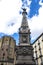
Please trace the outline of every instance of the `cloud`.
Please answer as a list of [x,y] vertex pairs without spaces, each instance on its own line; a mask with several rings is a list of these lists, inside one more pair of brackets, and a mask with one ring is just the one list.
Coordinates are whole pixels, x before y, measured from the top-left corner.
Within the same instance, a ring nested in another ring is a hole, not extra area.
[[21,0],[22,2],[22,7],[29,7],[29,6],[31,2],[31,0]]
[[[22,8],[26,8],[29,9],[28,12],[28,17],[31,18],[36,15],[39,15],[39,10],[41,6],[40,3],[39,5],[40,0],[21,0],[22,2]],[[43,2],[43,1],[42,0],[42,2]]]
[[39,15],[39,8],[42,6],[39,4],[40,0],[32,0],[30,6],[30,13],[29,11],[28,17],[32,18],[33,16],[38,15]]
[[[0,2],[0,32],[2,32],[8,34],[9,33],[10,34],[10,32],[12,33],[16,31],[13,31],[13,29],[12,28],[14,27],[14,30],[16,30],[14,25],[17,25],[18,23],[17,23],[17,20],[19,18],[19,10],[20,10],[22,4],[20,0],[3,0]],[[13,23],[14,25],[12,25]],[[12,22],[11,22],[12,21]],[[17,24],[16,24],[17,23]],[[9,25],[9,26],[8,25]],[[17,27],[17,26],[16,27]],[[10,30],[10,31],[9,30]],[[11,30],[12,30],[12,31]],[[12,31],[13,31],[13,32]]]
[[39,15],[37,17],[36,15],[32,17],[32,18],[28,20],[29,22],[29,24],[31,31],[32,40],[35,39],[43,32],[43,4],[40,0],[39,4],[42,5],[42,7],[40,7],[39,11]]
[[[5,33],[9,35],[15,34],[14,33],[18,33],[18,30],[21,24],[22,16],[19,16],[15,18],[18,18],[16,20],[12,21],[12,22],[10,21],[10,22],[8,22],[8,25],[6,25],[6,28],[7,29]],[[13,23],[13,26],[12,26]],[[11,23],[10,22],[11,22]]]

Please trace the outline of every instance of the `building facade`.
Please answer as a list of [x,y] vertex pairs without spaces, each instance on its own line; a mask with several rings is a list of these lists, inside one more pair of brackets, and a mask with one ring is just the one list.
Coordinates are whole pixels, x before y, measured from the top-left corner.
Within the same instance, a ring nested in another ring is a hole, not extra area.
[[37,65],[43,65],[43,33],[33,42],[32,46],[33,45],[34,58],[36,62]]
[[15,42],[15,41],[12,37],[8,36],[3,36],[0,40],[0,65],[14,65],[15,63],[14,58],[15,60],[15,50],[14,52],[15,49],[15,45],[16,47]]

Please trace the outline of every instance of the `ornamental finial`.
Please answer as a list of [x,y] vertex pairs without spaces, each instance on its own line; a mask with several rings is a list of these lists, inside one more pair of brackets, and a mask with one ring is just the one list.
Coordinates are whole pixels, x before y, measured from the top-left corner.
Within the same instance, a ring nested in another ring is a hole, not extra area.
[[22,8],[23,10],[22,14],[27,14],[26,9],[24,8]]

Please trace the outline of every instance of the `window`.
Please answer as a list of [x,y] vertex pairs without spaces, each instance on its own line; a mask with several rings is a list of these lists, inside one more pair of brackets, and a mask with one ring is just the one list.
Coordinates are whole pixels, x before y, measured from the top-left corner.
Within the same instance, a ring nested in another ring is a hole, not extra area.
[[38,45],[40,45],[40,41],[38,39]]
[[41,50],[41,48],[38,49]]
[[34,49],[35,48],[31,49],[34,50]]
[[40,45],[40,43],[37,44]]
[[5,53],[3,53],[3,55],[2,59],[4,59]]
[[42,57],[42,55],[39,56]]
[[43,40],[43,34],[42,36],[42,42]]
[[34,52],[37,53],[37,51]]
[[3,47],[2,50],[3,52]]
[[8,51],[8,48],[5,50]]
[[36,49],[36,44],[35,47]]
[[5,56],[5,53],[3,53],[3,56]]
[[10,47],[9,52],[10,56],[12,53],[13,49],[14,48]]

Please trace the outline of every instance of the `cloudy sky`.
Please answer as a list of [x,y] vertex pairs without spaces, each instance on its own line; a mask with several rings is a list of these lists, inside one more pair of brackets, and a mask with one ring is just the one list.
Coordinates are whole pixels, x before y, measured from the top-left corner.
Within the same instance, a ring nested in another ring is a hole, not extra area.
[[18,34],[18,30],[21,24],[22,20],[22,16],[21,11],[22,13],[22,8],[24,8],[24,6],[27,10],[27,18],[29,26],[31,33],[31,40],[34,41],[43,31],[43,0],[0,0],[0,37],[2,37],[4,35],[9,35],[15,38],[17,43],[18,43],[18,38],[19,38]]

